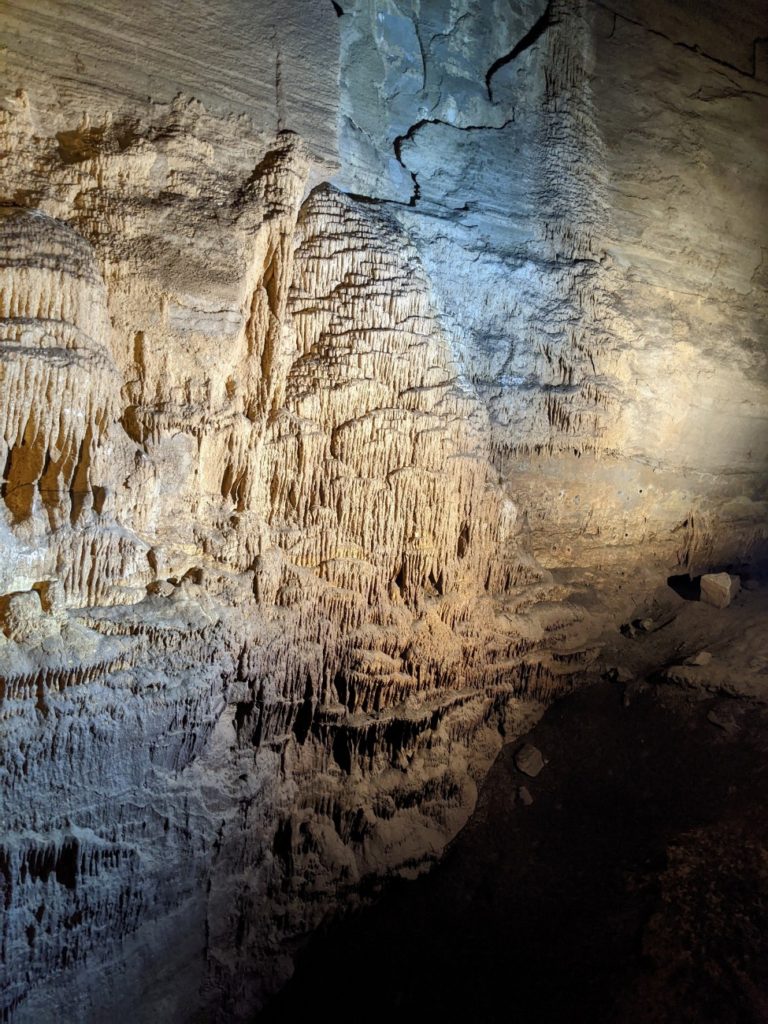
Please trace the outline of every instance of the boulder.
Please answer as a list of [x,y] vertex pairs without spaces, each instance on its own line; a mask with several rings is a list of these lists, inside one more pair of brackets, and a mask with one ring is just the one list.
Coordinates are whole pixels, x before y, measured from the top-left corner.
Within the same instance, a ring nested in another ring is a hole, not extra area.
[[711,663],[712,659],[712,653],[702,650],[685,660],[685,664],[691,666],[702,667]]
[[728,606],[740,589],[740,579],[725,572],[715,574],[706,574],[701,577],[701,600],[717,608],[724,608]]
[[540,773],[544,766],[544,760],[540,751],[536,747],[529,743],[527,743],[518,750],[515,755],[515,763],[517,768],[526,775],[532,778],[536,777]]

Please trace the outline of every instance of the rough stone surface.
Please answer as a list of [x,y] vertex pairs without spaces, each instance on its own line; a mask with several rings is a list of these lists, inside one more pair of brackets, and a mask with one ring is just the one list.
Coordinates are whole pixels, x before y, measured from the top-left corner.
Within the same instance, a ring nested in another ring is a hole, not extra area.
[[716,607],[723,608],[727,607],[740,589],[740,580],[724,572],[715,574],[704,574],[701,578],[701,600]]
[[515,764],[518,769],[526,775],[532,778],[538,777],[544,766],[544,760],[542,754],[534,745],[527,743],[518,750],[515,755]]
[[697,666],[706,666],[710,664],[712,660],[712,654],[707,651],[700,651],[686,660],[686,665]]
[[502,744],[528,731],[547,702],[573,688],[598,661],[603,634],[643,614],[635,606],[666,575],[755,561],[766,551],[768,436],[766,181],[768,87],[752,41],[761,37],[759,4],[746,3],[733,21],[712,3],[694,20],[660,3],[426,2],[155,4],[12,2],[2,5],[5,44],[0,111],[0,677],[0,889],[0,1008],[9,1021],[101,1021],[119,1011],[134,1021],[244,1020],[288,977],[297,941],[385,874],[417,875],[434,861],[472,813],[479,783]]
[[527,807],[533,805],[534,799],[527,787],[523,786],[518,789],[520,800],[523,805]]

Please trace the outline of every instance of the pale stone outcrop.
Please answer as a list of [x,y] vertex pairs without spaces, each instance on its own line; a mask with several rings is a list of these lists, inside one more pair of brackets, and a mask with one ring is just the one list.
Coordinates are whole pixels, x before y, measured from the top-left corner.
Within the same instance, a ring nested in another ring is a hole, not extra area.
[[701,600],[718,608],[726,608],[740,589],[740,580],[724,572],[702,575],[700,583],[701,589]]

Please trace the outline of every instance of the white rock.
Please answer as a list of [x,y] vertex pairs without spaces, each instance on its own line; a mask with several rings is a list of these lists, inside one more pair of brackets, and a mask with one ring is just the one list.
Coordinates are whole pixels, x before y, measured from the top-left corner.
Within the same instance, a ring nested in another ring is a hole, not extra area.
[[13,594],[8,598],[3,619],[3,625],[5,633],[9,639],[19,642],[24,642],[34,639],[39,631],[39,623],[43,614],[39,595],[35,590]]
[[724,608],[728,606],[740,589],[740,579],[723,572],[715,574],[706,574],[701,577],[701,600],[717,608]]
[[544,766],[544,760],[540,751],[533,744],[526,744],[515,753],[515,764],[520,771],[532,778],[538,776]]
[[702,650],[697,653],[686,660],[685,664],[691,666],[705,666],[711,663],[712,659],[712,655],[710,652]]

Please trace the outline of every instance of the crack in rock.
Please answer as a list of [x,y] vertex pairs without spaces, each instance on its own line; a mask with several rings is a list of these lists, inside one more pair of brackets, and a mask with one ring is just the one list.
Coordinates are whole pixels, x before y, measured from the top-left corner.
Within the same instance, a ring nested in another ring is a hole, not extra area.
[[614,33],[615,31],[615,19],[619,18],[625,22],[640,28],[655,36],[665,40],[674,46],[686,50],[714,63],[734,71],[743,76],[753,78],[757,77],[757,64],[754,51],[760,39],[753,41],[753,66],[752,71],[748,71],[741,67],[704,51],[698,44],[687,43],[681,40],[676,40],[658,29],[653,28],[641,21],[615,11],[606,3],[596,0],[597,5],[614,16]]
[[489,68],[485,77],[485,82],[489,100],[493,103],[492,82],[493,78],[500,69],[513,61],[522,53],[535,44],[552,23],[551,9],[552,5],[550,0],[543,13],[530,29],[508,53],[498,58]]
[[408,130],[394,139],[393,146],[394,153],[398,162],[411,176],[413,183],[413,192],[408,202],[401,205],[415,206],[420,196],[420,187],[418,181],[417,173],[411,170],[405,162],[402,155],[402,148],[403,144],[414,139],[417,133],[423,128],[429,125],[442,126],[463,132],[484,131],[502,131],[514,122],[514,115],[499,125],[456,125],[442,119],[422,119],[410,126]]

